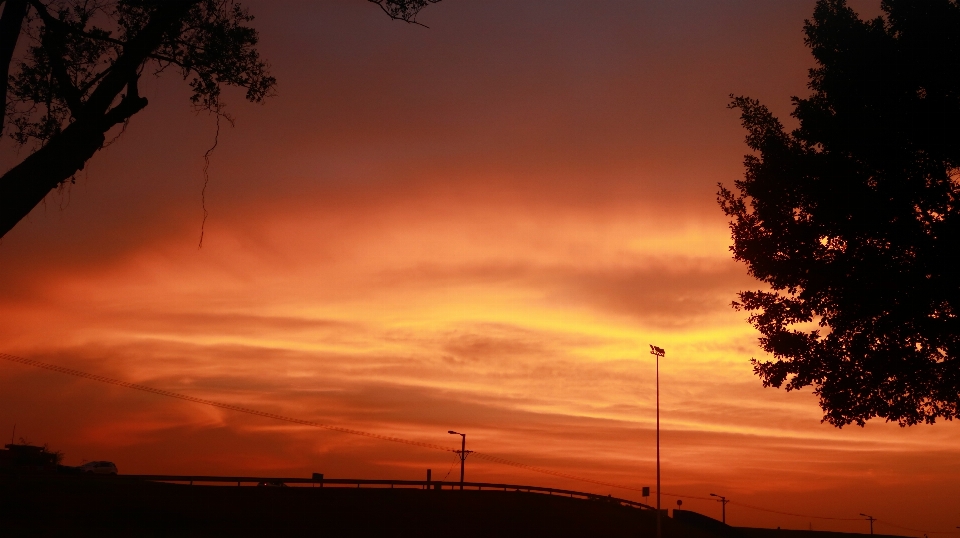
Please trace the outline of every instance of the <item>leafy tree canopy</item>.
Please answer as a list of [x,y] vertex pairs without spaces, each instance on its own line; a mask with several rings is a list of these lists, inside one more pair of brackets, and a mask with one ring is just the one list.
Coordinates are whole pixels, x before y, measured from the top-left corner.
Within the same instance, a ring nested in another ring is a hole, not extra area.
[[734,258],[746,262],[752,275],[770,286],[767,290],[741,292],[735,307],[750,312],[749,321],[761,332],[760,344],[775,360],[752,362],[764,385],[796,390],[811,385],[820,399],[825,421],[840,427],[878,417],[908,425],[957,417],[960,394],[960,258],[960,4],[955,0],[883,0],[884,16],[864,21],[842,0],[820,0],[805,27],[806,42],[817,63],[809,74],[810,97],[792,99],[799,127],[788,134],[766,107],[747,97],[734,98],[731,107],[740,110],[748,146],[756,153],[745,158],[745,177],[731,190],[720,186],[719,202],[731,221]]
[[[236,0],[0,0],[0,75],[3,122],[0,126],[19,144],[32,146],[36,151],[0,177],[0,238],[7,232],[53,189],[70,180],[105,143],[107,131],[124,124],[148,103],[138,92],[140,77],[175,72],[191,85],[193,107],[222,115],[221,91],[224,85],[244,88],[248,100],[258,103],[270,95],[277,83],[257,51],[258,34],[250,24],[253,18]],[[371,0],[393,19],[414,22],[422,7],[440,0]]]

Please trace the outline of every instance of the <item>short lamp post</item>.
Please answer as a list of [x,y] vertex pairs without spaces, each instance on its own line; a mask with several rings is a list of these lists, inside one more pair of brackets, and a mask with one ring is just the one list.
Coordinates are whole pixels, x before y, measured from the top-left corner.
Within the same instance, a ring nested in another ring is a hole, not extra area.
[[460,461],[461,465],[460,476],[460,490],[463,490],[464,486],[465,468],[465,460],[468,454],[473,452],[465,449],[465,434],[450,430],[448,433],[454,435],[460,435],[462,438],[462,443],[461,450],[454,452],[458,454]]
[[660,417],[659,394],[659,358],[665,357],[665,350],[654,345],[650,345],[651,350],[650,353],[656,355],[656,454],[657,460],[656,464],[657,498],[657,516],[656,520],[657,524],[657,538],[662,538],[662,527],[661,520],[662,516],[661,507],[661,481],[660,458]]
[[729,501],[726,497],[712,493],[710,493],[710,496],[717,497],[722,505],[722,521],[725,525],[725,506]]
[[867,519],[870,523],[870,534],[872,535],[874,534],[873,529],[873,525],[876,520],[876,518],[872,517],[872,516],[861,513],[859,515]]

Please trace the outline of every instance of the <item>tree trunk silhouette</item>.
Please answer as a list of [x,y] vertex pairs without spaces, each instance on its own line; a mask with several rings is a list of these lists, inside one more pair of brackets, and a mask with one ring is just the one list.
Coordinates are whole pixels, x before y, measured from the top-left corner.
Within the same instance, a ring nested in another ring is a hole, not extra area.
[[[221,114],[221,88],[228,85],[245,89],[249,102],[261,102],[271,95],[277,83],[257,51],[258,32],[247,24],[254,19],[238,2],[216,0],[60,0],[0,0],[0,91],[2,95],[0,133],[6,126],[18,144],[38,143],[39,149],[0,177],[0,238],[6,234],[54,189],[71,179],[103,145],[109,130],[126,121],[148,104],[136,88],[141,71],[157,76],[169,69],[178,71],[193,90],[191,102],[195,109]],[[425,6],[440,0],[367,0],[376,4],[393,19],[418,24],[415,17]],[[26,51],[11,76],[11,65],[18,46]],[[106,29],[97,26],[103,20],[111,21]],[[28,46],[18,42],[22,35]]]
[[[52,137],[45,145],[0,177],[0,238],[4,235],[34,208],[50,191],[71,178],[103,146],[106,132],[115,125],[122,123],[147,105],[147,100],[139,95],[137,87],[138,69],[161,43],[166,33],[174,29],[198,0],[166,0],[154,13],[149,21],[137,35],[126,44],[123,52],[86,102],[77,110],[72,110],[75,120],[61,132]],[[2,47],[9,40],[5,34],[0,40],[0,53],[7,54]],[[14,2],[7,0],[3,16],[4,20]],[[110,107],[126,88],[126,92],[116,106]],[[19,22],[10,26],[16,31]],[[9,60],[3,64],[8,68]],[[3,85],[6,90],[6,76]]]

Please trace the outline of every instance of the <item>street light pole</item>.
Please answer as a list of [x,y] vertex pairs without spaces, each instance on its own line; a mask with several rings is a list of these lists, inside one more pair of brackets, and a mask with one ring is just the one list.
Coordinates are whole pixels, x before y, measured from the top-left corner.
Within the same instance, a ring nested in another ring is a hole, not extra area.
[[873,517],[862,513],[860,513],[860,515],[868,519],[870,523],[870,534],[872,535],[874,534],[873,529],[873,524],[875,520],[876,522],[876,518]]
[[459,435],[462,437],[462,445],[461,450],[454,452],[458,454],[460,461],[461,465],[460,480],[460,490],[463,490],[464,486],[465,468],[465,460],[468,454],[473,452],[465,449],[465,434],[457,432],[451,430],[447,432],[450,434]]
[[656,355],[656,447],[657,467],[656,471],[657,493],[657,538],[662,538],[662,528],[661,519],[662,515],[661,508],[661,481],[660,458],[660,417],[659,394],[659,358],[665,356],[665,350],[656,346],[650,345],[651,350],[650,353]]
[[725,525],[725,507],[726,503],[730,502],[726,497],[712,493],[710,493],[710,496],[716,497],[720,498],[718,502],[721,502],[722,506],[722,521]]

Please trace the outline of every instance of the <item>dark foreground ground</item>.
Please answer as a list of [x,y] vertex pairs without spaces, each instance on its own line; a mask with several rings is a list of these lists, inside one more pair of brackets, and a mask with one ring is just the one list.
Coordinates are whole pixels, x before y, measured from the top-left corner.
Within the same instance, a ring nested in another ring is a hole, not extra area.
[[[606,502],[518,492],[358,488],[194,486],[135,481],[123,477],[52,475],[0,475],[0,536],[147,536],[278,536],[304,532],[312,536],[389,537],[419,536],[488,537],[655,537],[655,514]],[[664,518],[664,537],[712,538],[722,536],[749,538],[827,538],[856,536],[831,533],[725,528],[718,523],[714,528]]]

